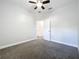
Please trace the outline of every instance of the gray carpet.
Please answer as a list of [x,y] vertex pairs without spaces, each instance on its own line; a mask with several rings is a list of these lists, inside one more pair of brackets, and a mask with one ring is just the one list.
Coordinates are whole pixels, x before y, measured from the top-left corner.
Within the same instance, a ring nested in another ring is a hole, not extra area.
[[57,43],[44,40],[35,40],[25,43],[15,46],[14,46],[0,50],[0,59],[79,59],[78,52],[77,48],[69,46],[64,45]]

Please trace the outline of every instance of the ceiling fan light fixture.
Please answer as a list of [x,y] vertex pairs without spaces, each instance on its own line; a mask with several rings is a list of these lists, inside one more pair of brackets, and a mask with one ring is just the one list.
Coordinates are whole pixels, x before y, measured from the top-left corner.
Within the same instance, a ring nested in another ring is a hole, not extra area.
[[34,9],[41,8],[44,10],[45,9],[44,4],[46,4],[50,3],[50,0],[48,0],[42,1],[44,0],[40,1],[42,0],[37,0],[37,2],[33,1],[29,1],[29,3],[36,4],[36,8],[35,6]]
[[38,7],[41,7],[43,4],[39,1],[37,4]]

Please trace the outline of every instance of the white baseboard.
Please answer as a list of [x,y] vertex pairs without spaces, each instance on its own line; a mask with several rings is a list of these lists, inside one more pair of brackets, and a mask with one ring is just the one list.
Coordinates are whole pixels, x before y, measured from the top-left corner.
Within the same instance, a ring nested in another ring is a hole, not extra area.
[[[26,41],[17,42],[12,44],[1,46],[0,45],[0,49],[2,49],[13,46],[20,44],[31,41],[35,39],[34,37],[33,39],[25,40]],[[79,46],[73,45],[72,45],[61,42],[53,40],[51,41],[55,42],[67,45],[75,47],[79,48],[77,47]],[[79,49],[78,48],[78,50],[79,50]]]
[[[69,43],[61,42],[61,41],[57,41],[57,40],[48,40],[48,41],[56,42],[57,43],[63,44],[69,46],[75,47],[78,48],[78,45],[77,44],[75,45],[75,44],[69,44]],[[47,39],[46,39],[47,40]]]
[[35,39],[28,39],[30,40],[20,41],[22,42],[17,42],[12,44],[1,46],[0,45],[0,49],[8,48],[9,47],[14,46],[20,44],[27,42],[34,40]]
[[78,46],[76,45],[74,45],[62,42],[53,40],[51,40],[51,41],[59,43],[70,46],[78,48]]

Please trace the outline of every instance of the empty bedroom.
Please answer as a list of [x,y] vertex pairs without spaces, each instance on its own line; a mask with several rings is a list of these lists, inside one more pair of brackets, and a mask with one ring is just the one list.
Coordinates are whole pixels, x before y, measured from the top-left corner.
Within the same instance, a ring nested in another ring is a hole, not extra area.
[[79,7],[79,1],[77,0],[0,0],[0,59],[79,59],[79,27],[78,10],[79,10],[78,5]]

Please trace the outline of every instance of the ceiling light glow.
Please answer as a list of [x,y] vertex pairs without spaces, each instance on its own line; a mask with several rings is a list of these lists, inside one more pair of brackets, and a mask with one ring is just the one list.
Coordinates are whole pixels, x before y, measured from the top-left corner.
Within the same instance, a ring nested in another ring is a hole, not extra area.
[[38,7],[41,7],[42,5],[43,4],[39,1],[37,4]]

